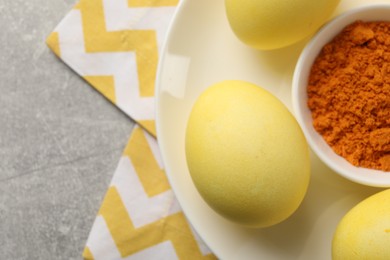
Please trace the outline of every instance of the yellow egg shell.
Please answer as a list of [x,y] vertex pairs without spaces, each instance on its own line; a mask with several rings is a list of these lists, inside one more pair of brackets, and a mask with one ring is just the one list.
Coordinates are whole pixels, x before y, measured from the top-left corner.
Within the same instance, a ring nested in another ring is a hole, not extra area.
[[301,130],[296,120],[284,105],[274,96],[262,88],[247,82],[230,80],[218,83],[206,89],[195,103],[190,115],[186,131],[185,148],[188,168],[195,185],[204,200],[217,212],[226,218],[243,225],[254,227],[264,227],[276,224],[288,218],[300,205],[306,193],[310,176],[310,166],[308,146]]
[[319,27],[325,23],[341,0],[225,0],[226,12],[229,23],[233,31],[238,38],[245,43],[255,48],[265,50],[281,48],[292,44],[303,39],[316,31]]
[[374,259],[377,260],[381,259],[386,260],[390,259],[390,189],[387,189],[371,196],[361,202],[349,211],[342,219],[338,225],[333,238],[332,249],[332,260],[361,260],[365,259],[370,260]]

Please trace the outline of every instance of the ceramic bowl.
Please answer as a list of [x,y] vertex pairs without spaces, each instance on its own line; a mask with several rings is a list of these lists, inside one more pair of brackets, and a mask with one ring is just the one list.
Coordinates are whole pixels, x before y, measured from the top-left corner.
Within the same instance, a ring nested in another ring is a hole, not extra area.
[[378,4],[376,5],[370,5],[350,10],[336,17],[323,26],[304,48],[297,62],[293,77],[292,98],[294,112],[298,121],[301,126],[311,148],[318,156],[321,160],[337,173],[350,180],[361,184],[378,187],[390,187],[390,172],[386,172],[382,171],[364,168],[354,166],[341,156],[337,155],[314,128],[312,124],[312,116],[307,104],[307,86],[308,78],[313,62],[325,44],[329,42],[348,25],[358,20],[367,21],[390,21],[390,4]]

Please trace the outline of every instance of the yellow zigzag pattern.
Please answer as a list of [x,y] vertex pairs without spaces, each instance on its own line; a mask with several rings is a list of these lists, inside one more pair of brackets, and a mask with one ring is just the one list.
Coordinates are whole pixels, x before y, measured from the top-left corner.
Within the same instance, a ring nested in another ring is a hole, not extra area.
[[102,52],[115,52],[134,51],[136,54],[137,67],[139,72],[139,77],[140,93],[141,97],[149,97],[154,96],[154,79],[156,75],[156,68],[158,57],[156,34],[154,30],[131,30],[108,32],[106,30],[103,5],[102,0],[80,0],[78,7],[81,11],[85,42],[85,48],[87,53]]
[[[155,82],[158,60],[158,50],[155,30],[126,30],[111,32],[107,32],[105,24],[103,4],[102,0],[81,0],[78,4],[76,8],[81,10],[86,52],[92,53],[99,52],[135,51],[136,55],[136,59],[139,83],[139,91],[141,97],[150,97],[154,96]],[[150,7],[173,6],[177,4],[179,0],[128,0],[129,7]],[[155,124],[153,120],[140,120],[138,123],[156,137]],[[104,96],[107,93],[102,92]]]
[[135,128],[129,141],[124,151],[124,155],[128,156],[131,161],[144,188],[146,193],[150,197],[157,195],[165,191],[170,189],[169,183],[166,176],[164,171],[160,169],[160,168],[154,157],[143,132],[140,128]]
[[[177,213],[166,217],[158,221],[136,229],[128,215],[120,196],[115,187],[111,187],[108,191],[99,213],[105,220],[115,243],[122,257],[126,257],[151,246],[168,240],[172,242],[179,259],[217,259],[213,254],[203,256],[183,214],[184,213]],[[83,255],[85,259],[92,256],[87,247]],[[121,220],[122,225],[117,225],[117,219]]]
[[[122,257],[125,257],[165,241],[171,241],[179,258],[184,259],[217,259],[213,254],[203,256],[185,217],[182,213],[176,213],[139,228],[135,228],[117,189],[113,185],[108,191],[98,214],[103,217],[111,235]],[[136,58],[139,82],[139,90],[141,97],[150,97],[154,95],[154,88],[158,57],[156,34],[155,30],[127,30],[112,32],[106,31],[102,0],[82,0],[73,8],[81,11],[86,52],[94,53],[101,52],[115,52],[132,51],[136,53]],[[128,156],[148,196],[152,197],[170,189],[168,181],[163,170],[161,170],[154,156],[143,131],[136,127],[124,151],[124,155]],[[100,76],[84,76],[84,79],[115,104],[116,102],[114,77],[109,75]],[[150,7],[173,6],[178,5],[178,0],[127,0],[128,6],[132,8],[141,7]],[[52,33],[47,39],[47,44],[57,56],[61,56],[58,33]],[[154,120],[137,121],[147,130],[155,136],[155,129]],[[84,259],[94,259],[93,254],[87,246],[83,253]]]
[[[176,252],[180,259],[216,259],[214,255],[203,256],[185,217],[182,213],[177,213],[163,218],[155,222],[139,228],[135,228],[124,205],[117,188],[111,186],[108,191],[98,214],[104,218],[113,239],[122,257],[125,257],[152,246],[165,241],[170,240],[174,247]],[[135,169],[146,192],[149,196],[153,196],[170,189],[168,182],[164,173],[159,167],[156,161],[143,131],[139,128],[135,128],[133,133],[123,154],[129,157]],[[84,259],[94,259],[90,251],[86,246],[83,255]]]

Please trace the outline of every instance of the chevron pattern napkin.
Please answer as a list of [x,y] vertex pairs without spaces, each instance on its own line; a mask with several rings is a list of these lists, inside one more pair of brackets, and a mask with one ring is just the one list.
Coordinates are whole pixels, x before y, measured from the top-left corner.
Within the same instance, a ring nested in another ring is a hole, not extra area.
[[85,259],[216,259],[187,221],[170,187],[164,172],[157,142],[154,117],[154,88],[158,59],[167,29],[179,0],[81,0],[68,14],[47,38],[47,44],[54,53],[92,86],[137,123],[127,144],[93,225],[83,253]]

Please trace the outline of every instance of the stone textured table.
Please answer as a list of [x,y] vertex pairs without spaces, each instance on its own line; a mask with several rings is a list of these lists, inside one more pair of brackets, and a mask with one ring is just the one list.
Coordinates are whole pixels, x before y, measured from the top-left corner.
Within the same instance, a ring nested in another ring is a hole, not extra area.
[[77,1],[75,0],[0,0],[0,208],[0,259],[81,259],[81,254],[89,232],[123,149],[134,125],[132,121],[107,101],[51,53],[45,44],[45,39]]

